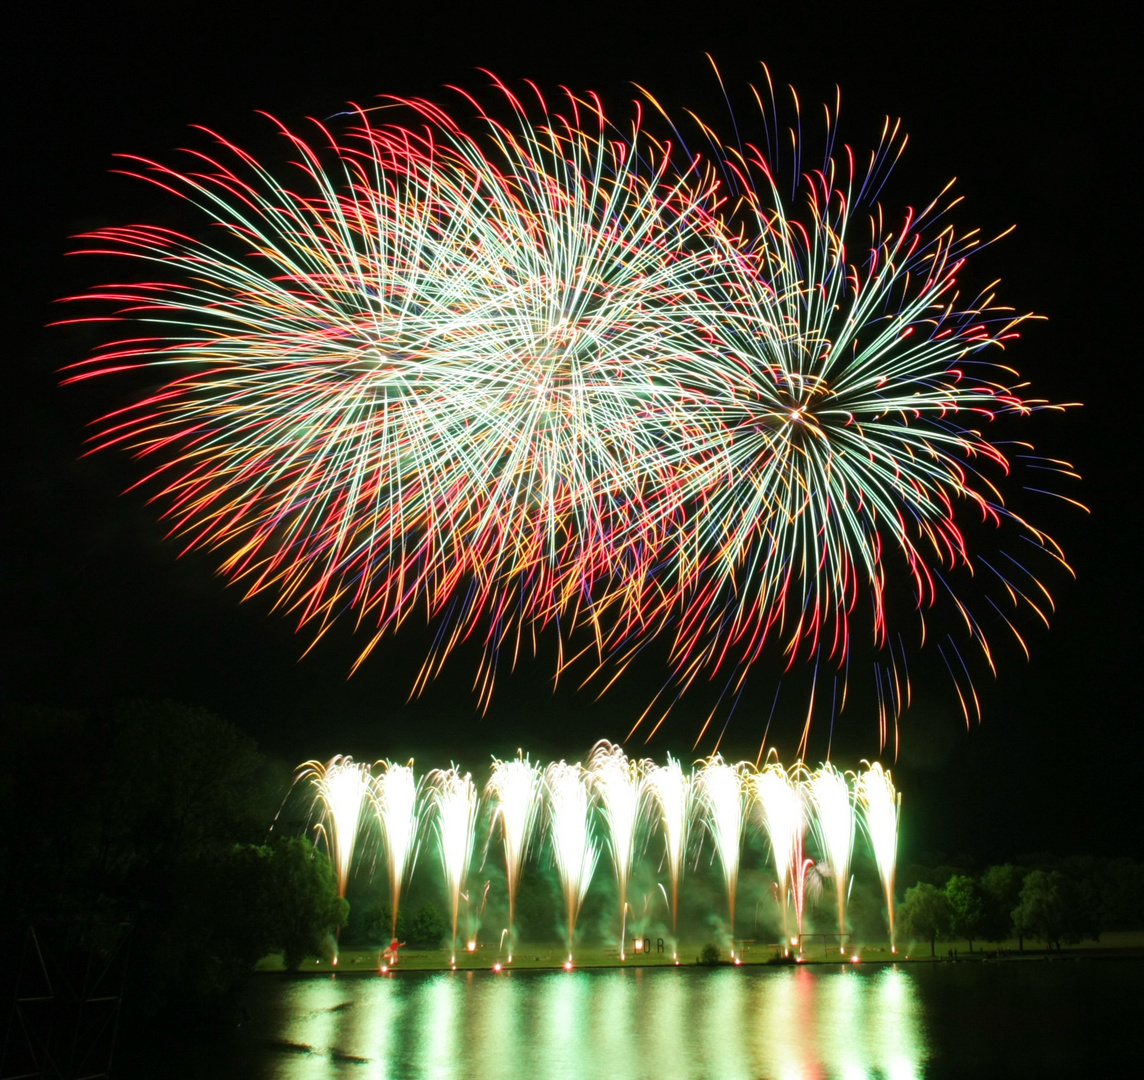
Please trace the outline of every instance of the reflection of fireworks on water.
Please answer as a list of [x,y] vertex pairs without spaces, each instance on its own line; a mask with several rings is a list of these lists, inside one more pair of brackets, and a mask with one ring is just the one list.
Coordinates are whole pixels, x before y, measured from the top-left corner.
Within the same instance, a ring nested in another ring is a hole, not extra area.
[[670,909],[672,921],[673,950],[678,951],[678,912],[679,886],[683,870],[692,810],[694,777],[692,773],[685,774],[679,762],[668,753],[666,766],[650,765],[646,773],[646,783],[657,811],[658,820],[664,836],[665,854],[671,885]]
[[[1056,559],[1054,542],[1005,506],[988,473],[1007,471],[1007,457],[981,433],[982,420],[1034,412],[1014,372],[981,359],[1013,337],[1020,319],[985,294],[963,302],[958,278],[978,239],[943,225],[941,200],[891,223],[873,203],[905,139],[891,124],[863,171],[850,151],[816,169],[792,169],[802,188],[793,198],[774,177],[785,169],[775,148],[727,149],[705,128],[716,164],[652,140],[640,125],[612,128],[595,98],[527,108],[503,87],[504,124],[479,113],[472,136],[436,105],[388,101],[413,122],[377,126],[360,110],[344,135],[320,128],[320,149],[282,129],[297,158],[288,186],[233,145],[184,173],[147,161],[138,165],[147,178],[194,203],[216,227],[211,244],[151,225],[92,233],[92,248],[146,264],[146,283],[103,287],[89,295],[143,326],[77,367],[71,379],[135,368],[170,371],[172,378],[140,403],[105,418],[100,444],[122,446],[148,461],[173,531],[189,546],[221,551],[223,573],[253,594],[266,590],[320,636],[345,609],[371,634],[358,661],[417,608],[437,620],[439,634],[414,688],[421,689],[461,638],[480,640],[486,651],[475,682],[487,705],[499,654],[513,655],[540,630],[555,636],[560,670],[581,651],[564,648],[577,627],[621,671],[655,633],[669,635],[673,676],[683,685],[729,667],[733,688],[771,642],[790,655],[846,663],[860,603],[886,662],[877,667],[882,739],[909,695],[904,646],[888,624],[888,595],[904,586],[923,614],[941,599],[992,665],[990,644],[950,572],[973,569],[997,612],[1027,605],[1043,618],[1051,602],[1042,584],[1014,561],[980,559],[961,530],[967,513],[1004,528]],[[938,641],[968,716],[978,706],[956,642]],[[713,178],[721,172],[732,190],[723,203]]]
[[894,920],[894,892],[898,831],[901,797],[896,791],[889,771],[883,769],[879,763],[864,763],[868,767],[857,776],[857,800],[861,810],[860,820],[869,839],[884,891],[892,952],[896,952]]
[[455,766],[447,770],[434,770],[428,777],[431,804],[434,811],[434,827],[438,841],[442,867],[450,904],[452,963],[456,961],[456,943],[459,906],[473,849],[478,806],[477,788],[467,772],[463,776]]
[[734,937],[736,893],[744,824],[745,767],[742,763],[735,765],[725,763],[719,754],[715,754],[701,765],[696,774],[695,784],[698,804],[702,812],[702,821],[711,838],[724,876],[729,912],[729,933],[732,939],[731,956],[735,958],[733,941]]
[[388,871],[391,902],[392,932],[395,937],[401,892],[416,860],[419,838],[420,814],[420,786],[414,776],[412,764],[402,766],[386,760],[379,763],[381,770],[373,776],[372,787],[373,804],[379,823]]
[[532,840],[538,814],[542,770],[540,765],[531,763],[527,756],[518,753],[518,759],[505,761],[494,759],[486,793],[493,810],[493,830],[499,821],[502,833],[509,911],[510,952],[508,958],[511,963],[512,937],[515,932],[515,901],[521,868]]
[[813,811],[813,827],[825,867],[834,881],[836,894],[839,935],[845,933],[845,912],[850,880],[850,866],[854,842],[855,820],[854,793],[848,783],[846,776],[828,762],[812,773],[805,788]]
[[606,826],[606,840],[611,856],[617,883],[621,919],[620,940],[620,957],[625,960],[628,883],[637,854],[637,835],[643,816],[644,775],[649,762],[629,759],[620,746],[601,740],[592,750],[589,761],[589,768],[601,813]]
[[327,851],[336,873],[339,897],[344,897],[360,824],[361,808],[370,791],[370,771],[367,765],[353,762],[352,757],[337,755],[324,765],[316,761],[309,761],[299,768],[296,781],[308,781],[314,789],[314,804],[321,806],[320,818],[316,826],[325,838]]
[[561,761],[550,764],[545,772],[545,790],[547,798],[547,825],[553,858],[559,875],[565,899],[568,945],[568,964],[572,964],[575,924],[598,860],[599,850],[592,834],[591,823],[592,796],[591,792],[592,776],[578,764],[571,764]]

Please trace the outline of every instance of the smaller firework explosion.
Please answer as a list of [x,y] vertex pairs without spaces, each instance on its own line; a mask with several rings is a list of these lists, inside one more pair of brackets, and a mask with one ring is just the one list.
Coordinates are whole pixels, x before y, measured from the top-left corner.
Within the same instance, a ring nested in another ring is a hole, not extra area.
[[442,867],[449,899],[451,919],[451,963],[456,963],[456,943],[459,906],[473,850],[479,800],[476,787],[469,773],[463,774],[454,766],[446,770],[434,770],[428,778],[434,828],[438,841]]
[[419,843],[420,811],[420,785],[414,776],[412,762],[403,766],[386,760],[378,763],[382,770],[373,777],[372,790],[373,804],[381,830],[389,877],[392,914],[392,932],[395,938],[401,892],[415,864]]
[[533,837],[540,802],[541,766],[532,764],[527,756],[519,752],[517,759],[506,761],[494,759],[491,776],[486,787],[486,795],[493,807],[493,828],[499,822],[502,831],[509,910],[509,929],[510,947],[508,962],[512,961],[512,942],[515,932],[515,900],[521,869]]
[[621,747],[602,740],[592,750],[589,761],[589,769],[603,819],[606,825],[606,840],[611,856],[617,884],[621,920],[620,939],[620,958],[626,959],[626,923],[628,884],[638,850],[637,839],[640,828],[645,791],[644,778],[649,762],[629,759]]
[[735,959],[734,944],[735,904],[743,831],[746,818],[744,811],[745,773],[746,767],[741,763],[734,765],[726,763],[717,753],[702,763],[696,774],[696,788],[703,824],[711,838],[723,872],[729,910],[729,933],[732,939],[731,957]]
[[861,811],[860,820],[871,846],[882,884],[887,907],[887,917],[892,952],[896,952],[894,917],[894,888],[901,795],[895,791],[890,772],[877,763],[862,762],[867,767],[857,778],[857,801]]
[[344,898],[361,819],[361,808],[370,791],[370,766],[354,762],[351,757],[338,755],[325,764],[315,761],[306,762],[298,770],[295,782],[308,781],[314,789],[313,808],[321,807],[315,828],[323,836],[328,854],[335,870],[339,897]]
[[848,894],[856,818],[853,793],[845,775],[827,762],[812,773],[807,786],[808,795],[814,811],[813,827],[826,866],[835,883],[840,941],[845,931],[845,908]]
[[580,908],[595,870],[599,852],[591,827],[592,794],[591,789],[592,777],[579,763],[571,765],[561,761],[550,764],[545,772],[545,787],[548,811],[547,822],[553,857],[560,878],[566,905],[568,954],[566,968],[572,965],[575,927]]
[[654,802],[664,837],[665,857],[669,872],[671,889],[670,908],[671,912],[674,957],[678,961],[678,908],[679,886],[684,866],[694,793],[694,773],[684,773],[680,763],[668,753],[666,766],[650,765],[646,773],[647,788]]
[[801,847],[801,838],[805,831],[805,808],[797,786],[795,777],[784,768],[772,754],[762,771],[749,778],[754,792],[754,801],[771,849],[773,866],[776,877],[779,905],[781,909],[784,940],[789,937],[788,914],[788,894],[796,847]]

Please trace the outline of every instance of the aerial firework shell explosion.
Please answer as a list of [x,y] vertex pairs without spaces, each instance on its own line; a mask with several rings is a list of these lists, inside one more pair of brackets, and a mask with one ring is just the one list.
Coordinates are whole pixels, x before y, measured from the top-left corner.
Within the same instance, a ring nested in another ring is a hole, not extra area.
[[651,96],[626,127],[611,122],[597,99],[567,94],[558,107],[498,86],[491,106],[461,94],[465,123],[430,102],[390,99],[306,140],[279,124],[292,152],[292,169],[278,174],[229,142],[182,170],[135,159],[134,172],[195,204],[214,228],[199,238],[148,225],[100,229],[84,248],[147,265],[147,281],[96,288],[78,299],[112,304],[133,329],[69,371],[72,381],[132,368],[166,373],[162,386],[103,420],[96,445],[125,447],[142,460],[173,531],[189,546],[218,551],[223,573],[252,595],[268,590],[319,637],[340,616],[366,630],[358,662],[416,609],[439,629],[414,691],[431,679],[459,640],[475,636],[485,648],[475,685],[487,705],[498,661],[545,632],[557,640],[560,669],[586,650],[617,672],[654,636],[665,636],[677,684],[729,668],[736,686],[770,641],[790,657],[845,663],[859,610],[875,645],[889,657],[883,693],[891,715],[905,704],[884,597],[887,579],[905,582],[921,612],[942,600],[988,659],[983,624],[959,598],[949,572],[966,567],[994,581],[988,610],[1049,604],[1045,588],[1016,562],[978,563],[961,527],[966,513],[1004,527],[1063,562],[1051,538],[1008,510],[994,481],[1010,464],[981,428],[994,417],[1047,407],[1018,395],[1016,374],[979,356],[1006,343],[1021,320],[986,293],[965,302],[956,281],[977,238],[954,234],[940,201],[888,223],[875,199],[905,140],[890,123],[864,168],[849,148],[806,170],[768,144],[725,146],[702,124],[703,152],[693,152],[674,128],[650,135]]

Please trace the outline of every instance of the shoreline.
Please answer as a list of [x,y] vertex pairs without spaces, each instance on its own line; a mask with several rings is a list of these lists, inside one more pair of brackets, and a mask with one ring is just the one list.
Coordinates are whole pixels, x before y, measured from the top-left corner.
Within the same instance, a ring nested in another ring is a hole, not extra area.
[[297,977],[334,976],[371,977],[398,975],[404,972],[484,972],[495,974],[518,972],[555,972],[565,970],[605,970],[621,968],[641,970],[782,967],[853,967],[894,965],[938,965],[1076,962],[1084,960],[1144,960],[1144,933],[1113,932],[1105,942],[1085,942],[1058,950],[1026,947],[975,948],[972,953],[958,944],[956,957],[949,955],[951,945],[934,956],[917,954],[914,950],[891,954],[888,947],[858,947],[855,953],[831,956],[812,950],[799,959],[777,960],[778,945],[748,946],[736,962],[724,959],[715,964],[702,964],[696,959],[700,947],[690,943],[680,950],[678,963],[665,953],[656,957],[630,956],[622,961],[613,951],[589,948],[574,958],[571,969],[565,967],[563,950],[547,944],[542,949],[522,949],[511,963],[495,955],[478,958],[468,952],[457,955],[457,964],[450,963],[448,950],[411,950],[400,957],[398,964],[383,969],[376,951],[350,948],[342,951],[336,961],[325,959],[307,962],[291,973],[283,968],[279,957],[266,957],[253,974]]

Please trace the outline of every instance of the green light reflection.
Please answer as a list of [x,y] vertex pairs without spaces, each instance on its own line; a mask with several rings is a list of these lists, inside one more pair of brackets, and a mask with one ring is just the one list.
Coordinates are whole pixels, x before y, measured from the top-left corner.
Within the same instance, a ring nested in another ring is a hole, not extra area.
[[909,973],[892,969],[840,968],[623,970],[501,974],[445,973],[370,979],[304,980],[289,985],[272,1020],[277,1051],[265,1075],[295,1080],[344,1075],[379,1080],[408,1075],[443,1080],[588,1080],[592,1078],[659,1077],[732,1080],[769,1076],[789,1080],[836,1075],[851,1080],[910,1080],[921,1075],[928,1054],[922,1006]]

